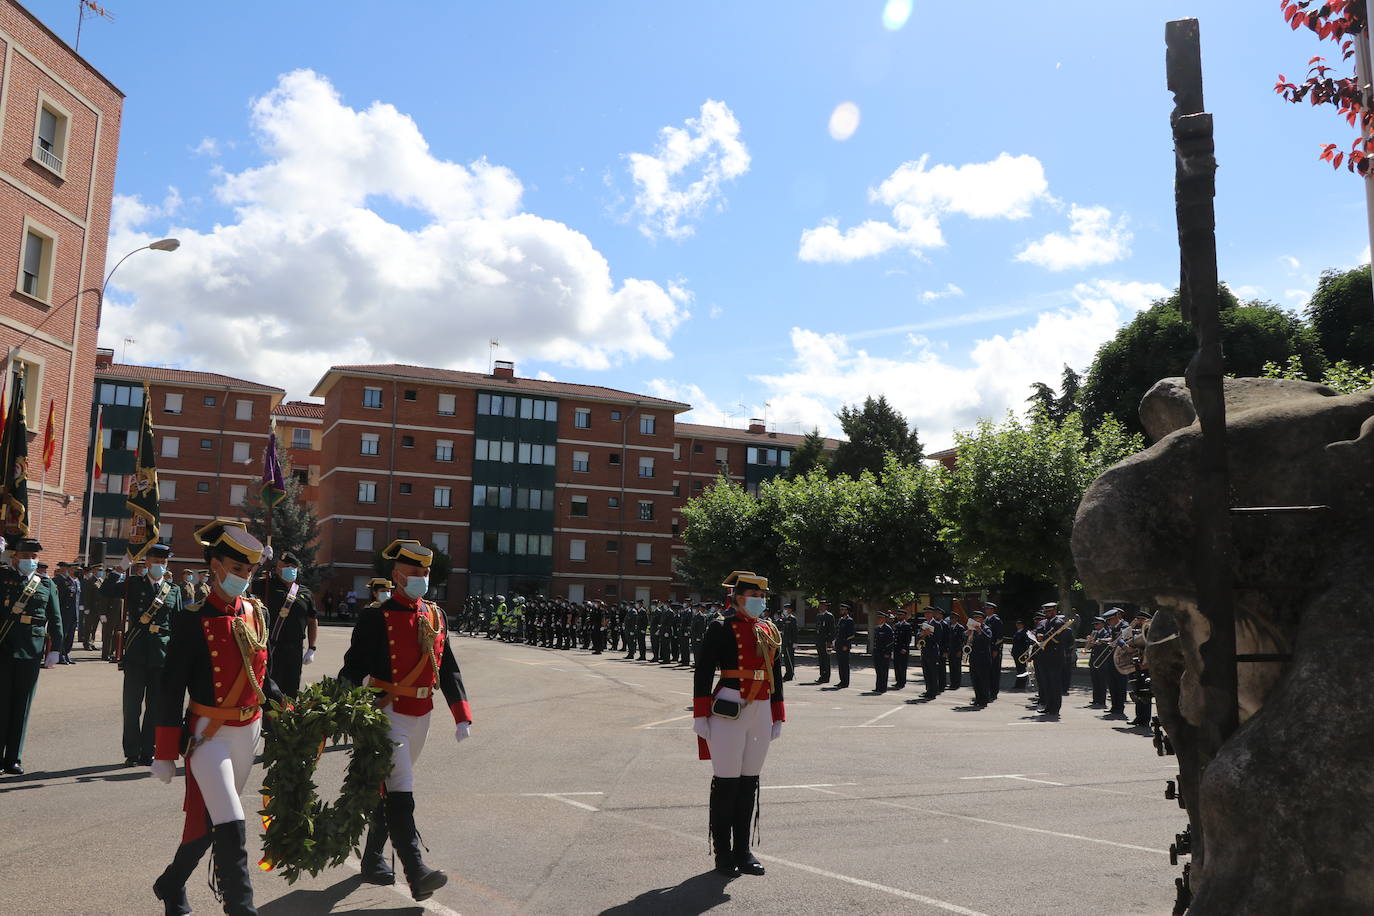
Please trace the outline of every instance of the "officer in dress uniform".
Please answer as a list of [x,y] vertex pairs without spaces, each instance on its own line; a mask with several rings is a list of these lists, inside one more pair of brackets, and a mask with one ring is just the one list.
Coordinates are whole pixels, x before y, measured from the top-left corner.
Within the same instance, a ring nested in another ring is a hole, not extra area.
[[164,577],[172,551],[167,544],[153,544],[145,553],[144,571],[128,581],[126,605],[127,627],[121,664],[123,675],[122,709],[123,713],[122,745],[126,766],[150,766],[153,760],[157,701],[174,619],[183,608],[180,589]]
[[103,575],[103,567],[93,566],[83,571],[82,593],[83,601],[81,642],[84,650],[93,650],[100,622],[102,601],[99,594],[99,585]]
[[976,610],[969,613],[967,642],[969,675],[974,695],[972,706],[980,709],[985,708],[990,701],[993,654],[993,641],[990,630],[986,623],[986,613],[982,610]]
[[683,603],[676,604],[677,612],[677,624],[678,658],[679,665],[686,666],[692,666],[692,643],[691,626],[693,613],[690,606]]
[[123,570],[112,566],[100,584],[98,589],[103,605],[101,616],[101,646],[102,660],[113,663],[117,662],[116,653],[117,634],[119,627],[120,609],[124,591],[123,583],[127,573]]
[[300,561],[292,552],[286,551],[277,561],[275,575],[254,582],[254,594],[263,600],[269,610],[271,619],[271,636],[269,642],[269,663],[272,679],[286,696],[293,697],[299,692],[303,666],[313,663],[318,633],[318,622],[312,593],[298,582]]
[[236,521],[217,519],[194,533],[211,568],[212,584],[208,598],[175,616],[158,693],[153,774],[167,784],[172,780],[178,755],[186,756],[185,823],[180,844],[172,861],[152,886],[167,915],[191,913],[184,886],[208,848],[212,849],[215,883],[228,916],[250,916],[255,913],[246,846],[245,813],[241,800],[254,760],[261,731],[263,705],[283,698],[267,671],[268,609],[246,593],[256,566],[262,559],[263,545]]
[[1031,636],[1039,647],[1032,659],[1037,662],[1037,678],[1039,703],[1045,717],[1057,719],[1060,714],[1063,695],[1063,669],[1065,655],[1063,644],[1065,640],[1072,641],[1072,635],[1067,629],[1055,636],[1065,622],[1065,618],[1059,614],[1057,603],[1051,602],[1042,606],[1045,615]]
[[903,607],[898,610],[893,628],[894,633],[893,650],[893,663],[894,689],[903,689],[906,684],[910,655],[910,649],[914,633],[914,629],[910,621],[910,607]]
[[789,604],[784,610],[780,622],[784,672],[784,681],[792,681],[795,673],[795,648],[798,632],[798,622],[793,607]]
[[942,656],[940,623],[937,618],[938,610],[930,605],[922,608],[924,619],[917,634],[917,644],[920,654],[924,687],[921,698],[932,699],[941,693],[943,689],[940,676],[944,669],[944,660]]
[[817,684],[828,683],[830,679],[831,669],[829,650],[833,645],[836,628],[836,622],[833,614],[830,610],[828,600],[821,598],[818,604],[818,614],[816,622],[816,646],[819,670]]
[[837,688],[848,688],[850,679],[850,656],[856,625],[851,615],[851,606],[847,603],[841,603],[839,607],[841,615],[837,623],[834,643],[838,673]]
[[57,575],[52,579],[58,593],[64,636],[60,649],[59,664],[73,665],[70,654],[80,627],[80,608],[81,598],[80,581],[73,574],[73,564],[59,561]]
[[1108,658],[1103,665],[1106,676],[1108,696],[1111,700],[1107,718],[1125,718],[1125,703],[1128,690],[1128,675],[1120,671],[1115,664],[1115,651],[1118,645],[1124,645],[1123,637],[1128,629],[1123,612],[1120,608],[1110,608],[1104,616],[1106,637],[1108,641],[1106,648]]
[[1135,718],[1129,723],[1136,727],[1149,727],[1152,710],[1152,695],[1146,650],[1149,630],[1152,619],[1151,612],[1141,608],[1134,616],[1131,628],[1123,639],[1127,653],[1132,654],[1135,660],[1135,671],[1131,676]]
[[372,600],[365,606],[370,608],[377,607],[387,602],[391,597],[394,586],[388,578],[374,577],[368,581],[368,589]]
[[988,630],[989,637],[992,641],[992,655],[988,703],[996,700],[1000,691],[1005,636],[1004,625],[998,613],[997,604],[987,601],[984,605],[985,617],[983,626]]
[[[0,770],[7,774],[23,775],[22,754],[29,714],[41,667],[51,668],[58,663],[64,634],[57,591],[52,582],[38,575],[38,555],[43,546],[35,539],[22,537],[13,546],[10,556],[11,565],[0,568]],[[51,649],[44,654],[45,642]]]
[[951,611],[945,621],[947,629],[947,636],[946,665],[948,674],[947,687],[951,690],[960,689],[962,685],[963,649],[966,643],[967,627]]
[[1027,670],[1027,665],[1020,660],[1031,644],[1031,637],[1023,619],[1017,618],[1014,623],[1015,629],[1010,642],[1012,656],[1015,669],[1015,674],[1012,690],[1016,692],[1026,692],[1028,688],[1029,674]]
[[876,681],[873,693],[882,694],[888,691],[889,666],[892,656],[895,634],[891,623],[892,615],[887,612],[878,612],[877,617],[880,622],[874,632],[874,652],[873,661]]
[[1112,651],[1112,634],[1103,616],[1095,616],[1085,642],[1088,650],[1088,658],[1092,698],[1088,708],[1105,708],[1107,696],[1107,668]]
[[695,664],[693,712],[701,757],[712,761],[709,820],[716,870],[725,875],[764,875],[764,866],[750,850],[751,827],[759,800],[759,777],[771,742],[779,737],[785,716],[780,656],[781,636],[773,625],[762,619],[769,580],[752,572],[734,571],[722,585],[733,590],[733,605],[724,616],[709,623]]
[[361,609],[338,679],[352,685],[368,684],[385,692],[382,702],[389,718],[389,734],[394,746],[392,771],[385,783],[385,791],[372,820],[362,853],[362,880],[379,885],[394,884],[394,872],[381,856],[387,837],[402,865],[413,899],[425,900],[448,881],[446,873],[424,865],[415,817],[414,770],[429,731],[436,687],[441,690],[456,724],[455,739],[460,742],[469,737],[472,718],[458,665],[449,642],[445,617],[437,605],[424,601],[434,552],[414,540],[397,539],[381,553],[392,566],[390,578],[397,586],[389,600],[377,607]]

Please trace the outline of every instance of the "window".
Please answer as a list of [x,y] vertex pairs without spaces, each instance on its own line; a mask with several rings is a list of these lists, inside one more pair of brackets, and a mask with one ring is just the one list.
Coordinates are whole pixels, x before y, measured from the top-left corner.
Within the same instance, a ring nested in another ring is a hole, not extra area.
[[639,520],[648,521],[654,519],[654,504],[652,500],[640,500],[638,503],[638,516]]
[[253,401],[246,399],[240,399],[236,401],[235,410],[235,419],[241,421],[250,421],[253,416]]
[[176,487],[177,481],[172,479],[161,479],[159,482],[159,496],[162,501],[174,501],[176,497]]
[[786,468],[790,466],[790,452],[786,450],[779,450],[779,462],[781,467]]
[[679,522],[675,520],[671,523],[671,533],[673,537],[677,537],[679,533]]
[[360,454],[365,455],[374,456],[379,455],[379,448],[380,438],[379,434],[361,433],[360,448]]
[[399,483],[399,493],[402,495],[410,495],[412,492],[412,484],[408,482]]
[[247,485],[231,485],[230,490],[230,505],[234,507],[240,507],[244,505],[247,497]]
[[200,450],[213,450],[213,440],[208,438],[200,438]]
[[621,411],[617,410],[610,410],[610,420],[616,422],[621,421]]
[[692,488],[694,493],[699,493],[703,491],[703,482],[698,480],[694,482]]
[[621,455],[616,452],[611,452],[608,457],[608,462],[610,466],[619,466],[621,463]]
[[46,302],[51,299],[56,235],[26,218],[25,222],[24,243],[19,290],[30,297]]
[[203,406],[212,407],[216,406],[217,402],[216,396],[210,395],[203,396]]
[[400,539],[410,539],[410,529],[398,528],[396,531],[396,537]]
[[500,554],[509,554],[511,551],[511,534],[502,532],[497,534],[497,552]]
[[578,583],[568,584],[568,601],[574,603],[582,603],[585,598],[585,585]]
[[586,496],[572,496],[570,506],[570,515],[574,517],[584,517],[588,516],[588,501]]
[[586,541],[581,539],[574,539],[569,541],[569,559],[572,561],[585,561],[586,555]]
[[472,530],[470,536],[470,552],[475,554],[484,552],[485,538],[485,532],[478,530]]
[[553,539],[552,535],[541,535],[540,554],[544,556],[552,556],[553,548]]
[[453,442],[450,440],[437,440],[436,445],[435,460],[445,462],[453,462]]
[[520,399],[514,396],[507,396],[479,393],[478,398],[478,413],[483,415],[515,417]]
[[447,508],[451,507],[451,496],[452,488],[447,486],[441,487],[436,486],[434,489],[434,500],[433,505],[437,508]]
[[361,503],[376,503],[376,483],[371,481],[360,481],[358,484],[358,501]]
[[456,395],[451,394],[439,393],[438,398],[437,414],[444,416],[452,416],[456,414]]
[[179,393],[166,393],[164,403],[164,412],[171,414],[180,414],[182,411],[183,395]]
[[310,429],[306,428],[293,428],[292,433],[292,448],[305,449],[311,449],[312,445],[312,438]]
[[590,409],[586,408],[576,408],[574,415],[574,428],[585,429],[590,429]]
[[414,436],[408,435],[403,435],[401,441],[401,446],[404,448],[413,448],[415,444]]
[[380,409],[382,406],[382,388],[364,387],[363,392],[362,406],[366,408]]
[[210,490],[210,484],[206,481],[201,481],[196,484],[197,493],[208,493]]
[[171,544],[174,532],[174,526],[172,523],[162,522],[159,528],[159,542],[163,544]]
[[640,417],[640,433],[643,435],[654,435],[656,425],[654,416],[649,414],[642,414]]
[[651,589],[647,587],[636,587],[635,592],[635,601],[649,602],[652,600],[651,593]]
[[636,543],[636,553],[635,558],[637,564],[646,565],[652,563],[652,545],[648,542]]
[[355,549],[359,551],[372,551],[374,548],[374,529],[361,527],[355,530]]
[[715,460],[719,463],[728,463],[728,447],[717,447],[715,450]]
[[654,458],[650,457],[641,457],[639,460],[639,477],[644,478],[650,478],[654,477]]
[[610,496],[607,500],[608,508],[615,509],[620,507],[620,497],[616,496]]
[[681,447],[680,443],[674,443],[673,450],[674,460],[677,461],[681,460]]
[[672,493],[674,497],[681,497],[681,483],[675,480],[673,483]]
[[403,399],[407,401],[417,401],[417,390],[413,389],[405,389],[403,392]]
[[589,472],[589,452],[583,451],[573,451],[572,470],[575,472]]
[[505,463],[514,463],[516,453],[516,443],[509,441],[504,441],[477,439],[475,443],[475,460],[499,461]]
[[62,178],[69,118],[66,112],[52,100],[40,95],[33,153],[33,159]]
[[618,584],[613,582],[604,584],[604,594],[607,599],[614,599],[618,597]]
[[704,444],[698,442],[693,444],[693,454],[704,454]]
[[291,474],[301,487],[308,486],[310,482],[309,477],[309,471],[306,469],[292,469]]
[[608,539],[606,542],[606,552],[618,552],[619,548],[619,541],[614,539]]
[[449,535],[445,532],[435,532],[431,534],[430,541],[434,549],[446,554],[449,552]]
[[246,442],[234,442],[232,446],[232,459],[235,463],[246,464],[250,462],[250,444]]
[[175,458],[179,456],[179,438],[164,436],[161,440],[161,449],[160,456],[166,458]]

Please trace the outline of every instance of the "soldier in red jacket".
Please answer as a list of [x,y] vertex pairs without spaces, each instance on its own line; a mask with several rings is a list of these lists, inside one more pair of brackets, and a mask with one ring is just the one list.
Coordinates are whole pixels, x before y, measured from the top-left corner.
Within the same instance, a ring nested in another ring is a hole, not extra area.
[[771,741],[779,738],[785,715],[780,654],[781,636],[774,625],[763,619],[768,580],[749,571],[734,571],[722,585],[733,589],[732,606],[707,626],[695,664],[694,725],[702,758],[712,760],[713,769],[710,798],[710,827],[717,871],[727,875],[764,875],[764,866],[750,850],[750,831],[758,800],[760,773]]
[[182,840],[173,860],[154,884],[154,893],[164,904],[165,915],[191,913],[184,886],[206,850],[212,847],[217,891],[229,916],[251,916],[255,913],[246,848],[245,813],[241,802],[261,732],[263,708],[269,700],[281,702],[281,693],[266,673],[268,622],[265,605],[245,593],[264,548],[239,522],[217,519],[195,532],[212,572],[209,596],[174,616],[156,703],[155,757],[151,772],[166,784],[172,780],[178,755],[186,756],[185,822]]
[[390,578],[396,587],[387,601],[360,610],[338,679],[354,685],[368,684],[386,692],[382,702],[390,722],[390,736],[395,745],[393,770],[385,783],[385,792],[371,822],[362,857],[362,878],[372,884],[394,884],[394,872],[381,856],[388,835],[401,862],[414,900],[425,900],[448,881],[445,872],[428,868],[422,860],[413,793],[413,768],[423,748],[428,733],[435,689],[440,689],[457,725],[456,741],[469,737],[471,715],[458,666],[449,643],[444,612],[436,605],[423,600],[429,588],[429,570],[434,553],[414,540],[395,540],[381,554],[392,563]]

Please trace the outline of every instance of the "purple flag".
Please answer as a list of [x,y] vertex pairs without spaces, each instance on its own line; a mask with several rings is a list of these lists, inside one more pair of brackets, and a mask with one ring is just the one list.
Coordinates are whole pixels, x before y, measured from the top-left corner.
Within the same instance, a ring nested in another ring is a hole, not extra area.
[[286,488],[277,452],[277,440],[274,432],[269,437],[269,442],[265,452],[264,467],[261,490],[261,497],[264,504],[273,508],[287,496]]

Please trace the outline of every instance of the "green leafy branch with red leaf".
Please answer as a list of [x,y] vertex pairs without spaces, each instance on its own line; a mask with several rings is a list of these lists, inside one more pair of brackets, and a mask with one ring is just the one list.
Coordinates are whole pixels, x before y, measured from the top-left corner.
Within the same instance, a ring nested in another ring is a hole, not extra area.
[[[1343,163],[1349,171],[1366,176],[1374,166],[1374,113],[1356,77],[1336,77],[1324,56],[1314,56],[1309,62],[1309,72],[1304,82],[1296,85],[1280,73],[1274,88],[1276,93],[1291,103],[1306,101],[1313,105],[1333,105],[1350,126],[1359,128],[1361,133],[1352,143],[1348,153],[1340,150],[1337,143],[1323,144],[1319,158],[1338,170]],[[1293,30],[1306,27],[1324,41],[1331,40],[1339,43],[1343,61],[1348,61],[1357,54],[1356,41],[1363,41],[1368,25],[1364,0],[1281,0],[1280,4],[1285,20]]]

